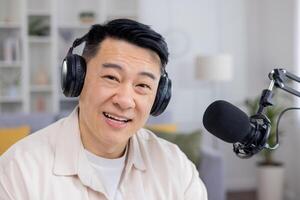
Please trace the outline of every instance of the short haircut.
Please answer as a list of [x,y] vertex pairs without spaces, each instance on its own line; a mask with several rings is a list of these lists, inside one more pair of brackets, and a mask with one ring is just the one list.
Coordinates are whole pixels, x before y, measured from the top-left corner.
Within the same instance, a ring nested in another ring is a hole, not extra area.
[[86,40],[85,46],[82,55],[87,62],[96,55],[100,47],[103,40],[107,38],[111,38],[120,39],[143,48],[149,49],[155,52],[159,57],[161,62],[162,72],[168,62],[168,56],[169,56],[167,44],[164,39],[160,34],[156,32],[147,25],[138,22],[133,20],[127,19],[116,19],[102,25],[98,24],[92,26],[87,35]]

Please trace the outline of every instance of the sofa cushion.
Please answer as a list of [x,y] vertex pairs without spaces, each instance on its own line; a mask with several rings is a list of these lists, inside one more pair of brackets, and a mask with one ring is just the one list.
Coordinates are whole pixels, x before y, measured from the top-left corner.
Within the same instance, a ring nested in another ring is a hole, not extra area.
[[8,148],[19,140],[23,138],[28,135],[30,131],[30,127],[28,126],[19,126],[21,127],[9,128],[0,128],[0,155],[2,155]]
[[160,132],[153,130],[152,130],[157,136],[162,138],[177,145],[186,155],[197,167],[200,163],[201,159],[201,130],[197,130],[189,133],[179,132],[172,133]]
[[177,126],[178,125],[174,124],[169,123],[171,124],[166,123],[168,124],[158,124],[146,125],[145,128],[150,130],[154,132],[158,132],[159,134],[159,132],[170,133],[175,133],[177,130]]

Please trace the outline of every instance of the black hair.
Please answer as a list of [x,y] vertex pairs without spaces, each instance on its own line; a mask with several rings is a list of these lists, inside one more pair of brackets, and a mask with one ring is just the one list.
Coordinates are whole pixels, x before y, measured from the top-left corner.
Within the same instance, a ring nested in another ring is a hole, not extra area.
[[149,49],[155,52],[159,56],[163,70],[168,62],[168,56],[169,56],[167,44],[164,39],[160,34],[156,32],[147,25],[138,22],[133,20],[127,19],[116,19],[102,25],[98,24],[92,26],[88,33],[87,33],[85,41],[86,41],[82,56],[84,57],[87,62],[96,55],[100,47],[103,40],[107,38],[114,38],[123,40],[143,48]]

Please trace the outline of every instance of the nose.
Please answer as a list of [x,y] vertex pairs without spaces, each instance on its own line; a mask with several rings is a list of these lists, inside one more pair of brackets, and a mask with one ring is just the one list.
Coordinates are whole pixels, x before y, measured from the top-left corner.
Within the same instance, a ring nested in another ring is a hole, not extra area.
[[132,87],[127,85],[124,86],[119,88],[115,94],[112,99],[114,105],[118,106],[120,109],[125,110],[131,109],[135,107],[134,92]]

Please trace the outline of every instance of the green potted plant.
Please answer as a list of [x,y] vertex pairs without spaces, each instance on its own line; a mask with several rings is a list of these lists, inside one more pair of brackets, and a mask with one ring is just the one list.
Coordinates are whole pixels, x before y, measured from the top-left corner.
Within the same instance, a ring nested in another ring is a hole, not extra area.
[[50,17],[48,16],[42,16],[31,15],[28,19],[29,22],[28,27],[28,31],[30,36],[49,36],[50,34]]
[[[258,200],[279,200],[283,199],[283,194],[284,172],[284,166],[282,162],[275,160],[274,155],[274,150],[265,149],[261,151],[262,160],[257,163],[257,194]],[[265,108],[265,112],[264,112],[269,119],[271,123],[271,127],[270,134],[268,139],[268,143],[273,147],[276,142],[276,125],[277,119],[280,113],[284,109],[280,106],[275,105]],[[253,115],[257,112],[259,104],[260,97],[257,97],[253,99],[246,99],[245,104],[248,110],[249,115]],[[277,101],[281,99],[277,96],[275,96]]]

